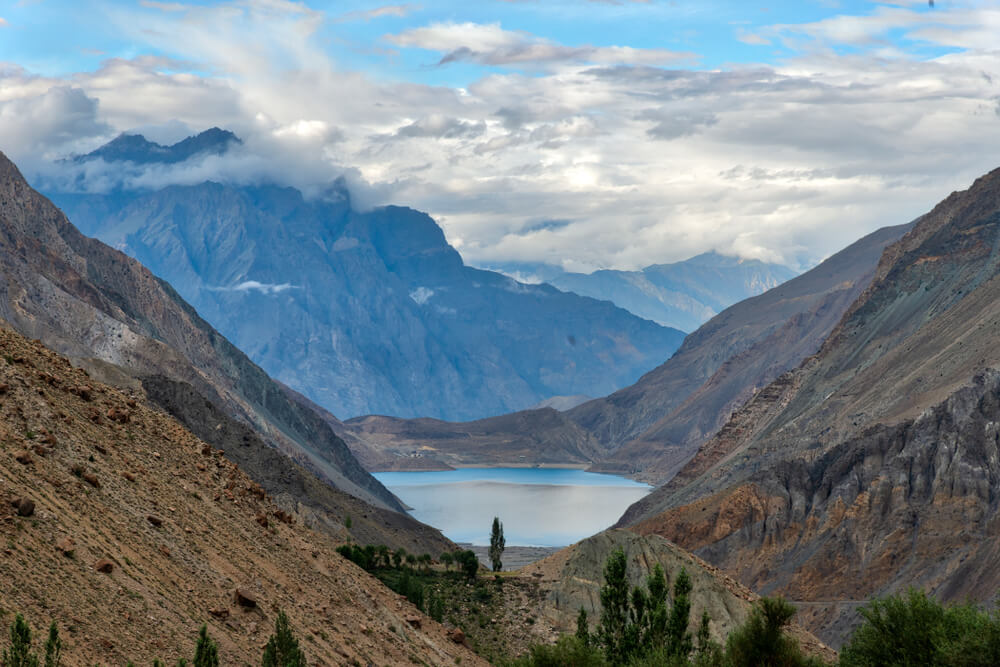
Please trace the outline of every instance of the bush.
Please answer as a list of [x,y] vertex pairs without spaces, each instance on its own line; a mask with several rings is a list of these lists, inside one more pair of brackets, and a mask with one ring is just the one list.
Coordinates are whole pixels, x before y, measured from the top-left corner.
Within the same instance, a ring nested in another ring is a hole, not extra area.
[[841,665],[848,667],[859,667],[871,665],[940,665],[974,667],[1000,664],[1000,619],[970,604],[957,605],[946,607],[922,592],[912,589],[903,596],[894,596],[874,600],[860,611],[863,621],[841,652]]
[[602,667],[608,664],[600,650],[590,646],[573,635],[565,635],[559,639],[555,645],[537,645],[532,647],[527,655],[521,657],[511,663],[511,667]]
[[819,660],[805,657],[796,641],[785,633],[784,629],[796,613],[795,608],[782,598],[761,598],[755,605],[747,622],[728,636],[726,644],[725,663],[734,667],[802,667],[822,664]]

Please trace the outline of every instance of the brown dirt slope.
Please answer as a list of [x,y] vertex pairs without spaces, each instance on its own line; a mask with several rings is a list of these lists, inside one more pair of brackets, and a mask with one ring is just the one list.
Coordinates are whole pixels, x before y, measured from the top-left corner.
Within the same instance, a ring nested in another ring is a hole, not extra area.
[[[292,399],[285,390],[205,322],[174,290],[137,262],[98,241],[83,236],[57,208],[28,185],[13,164],[0,153],[0,316],[26,336],[43,340],[51,348],[78,359],[96,372],[108,369],[107,362],[133,375],[164,375],[191,385],[232,417],[252,425],[269,445],[281,450],[335,486],[367,502],[391,509],[402,510],[400,502],[360,466],[345,444],[319,415]],[[114,369],[112,375],[119,380],[122,373]]]
[[[0,329],[0,600],[6,625],[15,610],[23,613],[37,630],[55,619],[64,636],[64,665],[150,663],[157,655],[171,663],[179,656],[191,657],[198,628],[204,622],[218,643],[223,664],[258,664],[278,608],[286,610],[311,664],[483,664],[480,659],[448,638],[444,629],[336,553],[333,539],[303,527],[300,515],[285,513],[261,487],[222,455],[162,412],[149,408],[140,397],[97,383],[63,357],[6,329]],[[256,601],[252,609],[235,602],[236,589]],[[24,499],[34,504],[26,513]]]
[[919,221],[912,231],[886,250],[872,285],[858,298],[818,352],[749,401],[672,482],[631,507],[621,523],[666,536],[764,592],[780,592],[810,605],[813,629],[833,644],[841,641],[854,619],[855,606],[866,598],[918,584],[947,600],[989,600],[1000,584],[993,566],[1000,551],[996,521],[1000,483],[1000,402],[1000,173],[999,169],[977,180],[969,190],[952,194]]

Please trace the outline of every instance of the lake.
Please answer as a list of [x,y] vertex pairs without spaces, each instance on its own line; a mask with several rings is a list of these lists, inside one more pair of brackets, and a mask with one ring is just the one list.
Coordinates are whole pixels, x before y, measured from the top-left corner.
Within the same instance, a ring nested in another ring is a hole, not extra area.
[[439,529],[452,541],[488,545],[493,516],[499,516],[503,523],[506,545],[564,546],[594,534],[615,523],[627,507],[650,492],[650,486],[618,476],[590,473],[574,469],[530,468],[465,468],[449,471],[415,472],[380,472],[372,474],[411,508],[414,518]]

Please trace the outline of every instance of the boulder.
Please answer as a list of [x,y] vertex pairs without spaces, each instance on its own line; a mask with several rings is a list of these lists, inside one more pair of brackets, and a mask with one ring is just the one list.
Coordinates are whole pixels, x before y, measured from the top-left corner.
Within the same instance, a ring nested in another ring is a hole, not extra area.
[[420,629],[422,624],[422,619],[417,616],[407,616],[405,620],[409,625],[415,629]]
[[448,638],[453,642],[457,644],[464,644],[466,638],[464,633],[460,628],[456,628],[448,632]]
[[65,557],[73,557],[75,550],[75,543],[73,539],[69,537],[64,537],[55,544],[57,548]]
[[114,563],[110,559],[104,558],[96,562],[94,566],[95,570],[101,573],[109,574],[113,571],[114,567]]
[[234,590],[233,598],[234,602],[239,605],[246,608],[255,608],[257,605],[257,599],[255,595],[246,589],[242,588],[238,588]]
[[161,526],[163,522],[162,518],[151,514],[146,517],[147,521],[154,526],[157,527]]
[[26,465],[32,463],[33,459],[31,455],[28,451],[24,450],[19,450],[14,453],[14,457],[16,461],[22,464]]
[[25,498],[17,498],[11,503],[16,509],[19,516],[24,517],[29,517],[33,515],[35,510],[35,503],[29,499]]

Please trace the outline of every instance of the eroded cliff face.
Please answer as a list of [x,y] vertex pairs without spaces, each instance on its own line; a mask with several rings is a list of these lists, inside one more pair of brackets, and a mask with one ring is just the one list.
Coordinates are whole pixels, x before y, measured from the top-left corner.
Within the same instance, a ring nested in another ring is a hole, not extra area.
[[1000,321],[1000,172],[993,172],[940,204],[882,256],[873,284],[859,297],[816,354],[754,396],[671,482],[630,509],[621,523],[666,536],[728,570],[757,591],[782,593],[807,604],[807,619],[825,640],[840,641],[858,600],[910,585],[924,586],[946,599],[989,598],[996,585],[986,566],[1000,548],[993,519],[998,486],[997,461],[998,384]]

